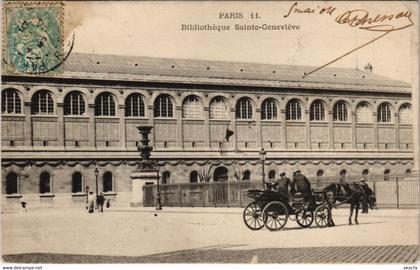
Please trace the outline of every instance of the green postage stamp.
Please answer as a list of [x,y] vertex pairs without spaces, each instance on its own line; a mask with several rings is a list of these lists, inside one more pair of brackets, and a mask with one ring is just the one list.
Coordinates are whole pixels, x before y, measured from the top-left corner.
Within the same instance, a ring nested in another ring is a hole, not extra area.
[[44,73],[55,74],[62,72],[62,59],[63,55],[62,30],[62,13],[63,6],[61,2],[38,1],[36,2],[15,2],[7,1],[3,3],[3,52],[3,61],[4,69],[9,74],[39,74]]

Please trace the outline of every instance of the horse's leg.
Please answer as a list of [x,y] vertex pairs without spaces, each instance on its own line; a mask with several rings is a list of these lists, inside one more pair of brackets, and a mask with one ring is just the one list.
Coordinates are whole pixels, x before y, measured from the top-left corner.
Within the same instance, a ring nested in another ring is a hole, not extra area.
[[359,205],[359,201],[356,205],[355,221],[356,224],[360,224],[358,223],[358,219]]
[[366,196],[363,196],[361,201],[362,207],[362,213],[366,213],[364,214],[368,213],[368,200]]
[[332,210],[330,207],[328,210],[328,226],[335,226],[335,225],[332,218]]
[[[332,217],[332,206],[329,208],[330,212],[329,211],[331,222],[331,226],[335,226],[335,224]],[[335,206],[335,203],[334,204]]]
[[354,206],[353,201],[350,205],[350,212],[349,221],[349,225],[352,225],[352,219],[351,221],[352,218]]

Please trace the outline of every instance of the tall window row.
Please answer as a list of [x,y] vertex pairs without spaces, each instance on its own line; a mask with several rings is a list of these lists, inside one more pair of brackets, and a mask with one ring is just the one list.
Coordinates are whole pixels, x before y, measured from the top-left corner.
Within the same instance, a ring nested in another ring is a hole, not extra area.
[[[35,115],[47,115],[56,113],[52,91],[40,90],[33,95],[31,101],[31,113]],[[84,94],[79,91],[72,91],[64,97],[64,115],[85,115],[87,111],[87,105]],[[116,96],[109,92],[105,92],[98,95],[95,100],[95,116],[116,116],[117,108]],[[22,100],[18,91],[14,89],[4,89],[2,93],[2,114],[22,114]],[[157,118],[175,118],[175,109],[173,97],[167,94],[161,94],[153,102],[154,107],[153,116]],[[125,100],[125,117],[146,117],[146,104],[143,96],[138,93],[132,93]],[[188,119],[203,119],[203,103],[198,96],[190,95],[183,100],[182,107],[182,117]],[[228,120],[230,111],[227,99],[221,96],[216,96],[209,103],[210,119]],[[254,102],[248,97],[242,97],[236,103],[234,116],[238,119],[255,119]],[[277,100],[268,97],[261,103],[261,120],[277,120],[279,117]],[[374,115],[372,106],[368,102],[362,101],[355,107],[356,123],[372,123]],[[303,121],[303,116],[302,102],[298,99],[291,99],[285,106],[286,120],[295,121]],[[316,100],[310,104],[309,111],[310,121],[325,121],[327,109],[324,101]],[[333,106],[332,117],[334,122],[349,122],[349,105],[344,101],[337,101]],[[379,105],[376,112],[377,123],[394,123],[392,107],[390,103],[384,102]],[[398,110],[399,123],[410,124],[412,117],[412,106],[405,102]]]
[[[40,174],[39,179],[39,194],[52,193],[53,191],[53,187],[51,174],[45,171]],[[18,176],[15,172],[11,172],[6,175],[6,194],[14,194],[19,193],[19,183]],[[79,172],[74,172],[71,177],[71,181],[72,187],[70,192],[75,193],[85,192],[83,175]],[[102,192],[110,192],[114,191],[114,175],[108,171],[103,174],[102,179]]]

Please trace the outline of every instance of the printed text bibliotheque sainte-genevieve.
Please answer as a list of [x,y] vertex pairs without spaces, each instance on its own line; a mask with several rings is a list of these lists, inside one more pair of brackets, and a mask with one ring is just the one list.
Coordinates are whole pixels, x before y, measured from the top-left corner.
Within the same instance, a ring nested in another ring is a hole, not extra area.
[[277,25],[275,24],[236,24],[232,27],[231,25],[204,24],[181,24],[181,30],[186,31],[228,31],[232,30],[239,31],[246,31],[271,30],[275,31],[296,30],[300,30],[300,25],[296,25],[288,23],[288,24]]

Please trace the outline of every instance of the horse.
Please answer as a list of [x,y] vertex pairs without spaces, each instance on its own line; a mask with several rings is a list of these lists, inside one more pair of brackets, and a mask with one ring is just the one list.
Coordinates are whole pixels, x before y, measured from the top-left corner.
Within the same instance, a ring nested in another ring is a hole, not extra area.
[[[356,210],[355,217],[355,223],[358,224],[358,214],[360,206],[362,204],[363,211],[367,211],[368,205],[366,198],[367,198],[364,189],[358,184],[353,183],[351,184],[347,184],[333,183],[324,188],[323,191],[324,200],[328,203],[330,209],[335,206],[336,201],[340,202],[340,204],[350,204],[350,208],[349,225],[352,225],[352,218],[354,210]],[[328,226],[335,226],[334,222],[332,218],[331,210],[329,210],[328,221]]]

